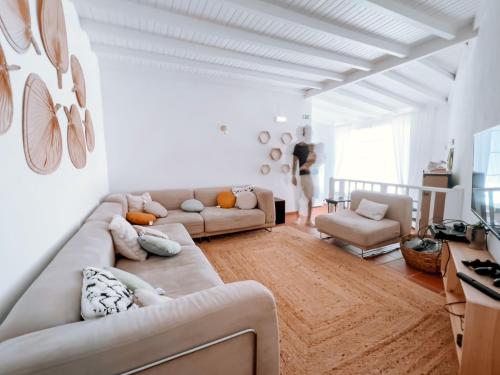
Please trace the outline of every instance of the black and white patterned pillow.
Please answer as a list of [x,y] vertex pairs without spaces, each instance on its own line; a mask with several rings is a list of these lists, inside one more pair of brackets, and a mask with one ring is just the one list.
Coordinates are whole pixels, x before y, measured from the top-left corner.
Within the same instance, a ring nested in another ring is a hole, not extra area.
[[114,314],[132,309],[138,308],[134,301],[131,293],[124,284],[117,279],[111,272],[93,267],[86,267],[83,271],[83,279],[81,303],[81,316],[86,320],[102,317],[110,314]]
[[239,193],[247,191],[250,192],[254,192],[255,188],[255,186],[253,185],[244,185],[240,186],[234,187],[232,189],[232,193],[237,196]]

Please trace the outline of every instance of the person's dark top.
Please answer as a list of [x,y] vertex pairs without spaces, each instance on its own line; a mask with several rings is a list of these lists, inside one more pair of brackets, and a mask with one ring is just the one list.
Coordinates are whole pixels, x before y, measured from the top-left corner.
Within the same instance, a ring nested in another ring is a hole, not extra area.
[[[305,143],[297,143],[294,148],[293,155],[298,158],[299,164],[299,168],[306,163],[307,159],[309,155],[309,146]],[[310,170],[301,170],[299,169],[299,175],[306,175],[310,174]]]

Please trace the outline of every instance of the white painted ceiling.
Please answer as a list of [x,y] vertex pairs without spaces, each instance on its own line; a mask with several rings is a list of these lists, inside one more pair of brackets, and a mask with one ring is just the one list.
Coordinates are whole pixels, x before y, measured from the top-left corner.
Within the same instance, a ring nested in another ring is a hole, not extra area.
[[396,113],[430,103],[445,103],[450,93],[459,61],[465,47],[465,43],[476,35],[471,23],[481,0],[74,0],[82,25],[87,32],[95,50],[103,60],[115,60],[214,77],[249,80],[301,90],[327,111],[348,118],[364,113],[379,115]]

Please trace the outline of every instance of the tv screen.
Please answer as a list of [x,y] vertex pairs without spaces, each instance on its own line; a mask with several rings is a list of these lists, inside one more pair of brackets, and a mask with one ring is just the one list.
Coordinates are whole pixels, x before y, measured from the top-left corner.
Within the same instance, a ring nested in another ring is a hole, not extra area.
[[472,210],[497,238],[500,238],[500,125],[481,132],[474,135],[474,151],[472,181],[472,193],[471,206]]

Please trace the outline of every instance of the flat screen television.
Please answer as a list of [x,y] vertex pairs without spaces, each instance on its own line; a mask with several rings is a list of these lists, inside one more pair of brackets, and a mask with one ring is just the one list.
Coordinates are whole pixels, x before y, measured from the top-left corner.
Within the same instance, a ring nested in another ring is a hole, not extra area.
[[500,239],[500,125],[488,129],[474,135],[474,144],[472,182],[471,207],[473,212],[491,231],[496,237]]

